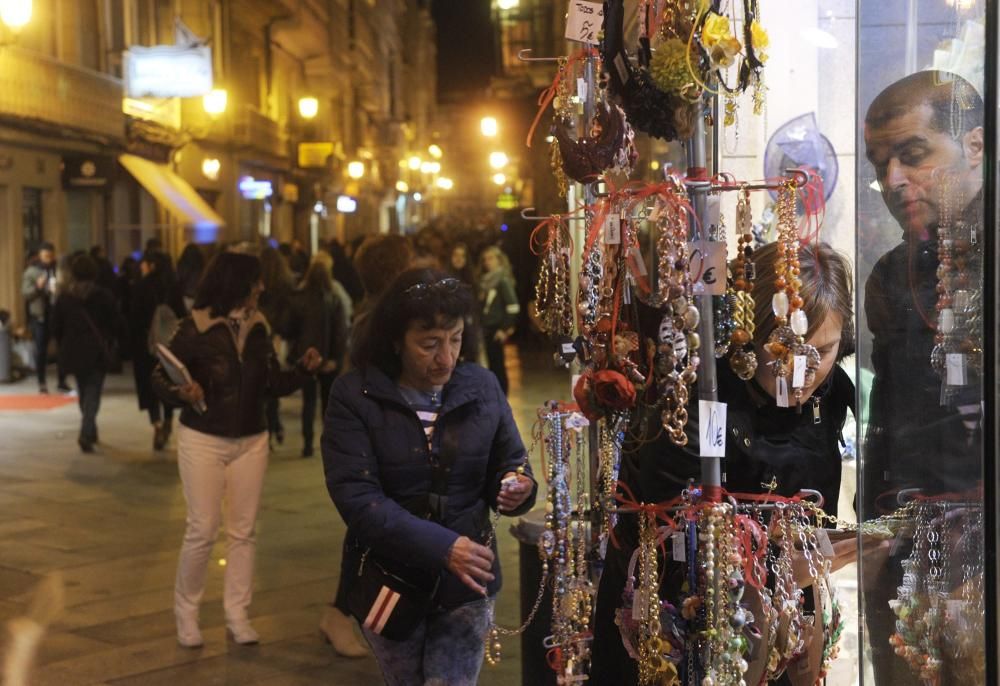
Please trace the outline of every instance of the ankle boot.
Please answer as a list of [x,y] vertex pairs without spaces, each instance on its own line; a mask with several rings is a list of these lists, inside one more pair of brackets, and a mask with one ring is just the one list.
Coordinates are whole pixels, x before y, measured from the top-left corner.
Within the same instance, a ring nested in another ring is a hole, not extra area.
[[332,645],[335,651],[341,656],[351,658],[358,658],[368,656],[370,652],[357,638],[353,628],[354,621],[332,606],[327,606],[321,619],[320,632],[323,639]]

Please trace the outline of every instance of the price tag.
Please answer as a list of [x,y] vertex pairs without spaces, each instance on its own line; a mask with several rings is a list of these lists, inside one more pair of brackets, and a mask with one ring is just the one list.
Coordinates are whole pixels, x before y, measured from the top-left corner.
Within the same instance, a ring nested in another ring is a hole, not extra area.
[[676,532],[671,535],[672,549],[672,556],[674,561],[682,562],[686,562],[686,543],[685,534],[682,532]]
[[597,35],[603,24],[603,3],[578,0],[572,0],[569,4],[569,11],[566,28],[565,37],[570,40],[590,44],[598,44]]
[[833,558],[835,554],[833,547],[826,530],[822,528],[817,527],[814,531],[819,552],[826,558]]
[[776,403],[778,407],[789,408],[787,380],[782,377],[778,377],[776,380]]
[[695,289],[703,294],[712,295],[725,295],[726,285],[726,244],[718,241],[697,241],[688,244],[690,259],[690,267],[693,277],[700,277]]
[[725,457],[726,443],[726,423],[727,407],[726,403],[713,401],[699,400],[699,425],[700,455],[704,457]]
[[588,93],[588,86],[586,80],[583,78],[577,78],[577,96],[582,102],[586,101]]
[[615,245],[621,243],[621,217],[617,214],[608,214],[605,219],[604,226],[604,243],[607,245]]
[[793,388],[801,388],[805,386],[805,381],[807,366],[807,358],[803,355],[795,355],[793,359],[793,377],[792,384]]
[[946,356],[946,384],[952,386],[961,386],[967,384],[966,372],[965,355],[961,353],[948,353]]

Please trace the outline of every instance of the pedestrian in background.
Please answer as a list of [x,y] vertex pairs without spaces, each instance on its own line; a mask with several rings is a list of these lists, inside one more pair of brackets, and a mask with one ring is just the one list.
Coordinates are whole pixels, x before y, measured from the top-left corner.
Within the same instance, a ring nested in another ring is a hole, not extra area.
[[65,371],[74,375],[76,380],[81,419],[78,443],[83,452],[91,453],[99,439],[96,421],[99,410],[105,376],[115,357],[115,350],[124,333],[124,325],[113,292],[96,284],[99,273],[98,265],[86,253],[76,257],[70,266],[72,278],[52,309],[51,334],[58,343],[60,363]]
[[488,246],[480,256],[480,274],[478,288],[482,331],[489,369],[496,375],[505,394],[509,391],[509,384],[506,370],[504,345],[514,332],[520,308],[510,263],[505,253],[498,246]]
[[[290,338],[291,314],[291,298],[296,284],[287,259],[279,250],[265,245],[260,254],[261,276],[264,288],[260,298],[260,310],[269,324],[274,344],[278,351],[278,361],[283,361],[287,355],[287,342]],[[268,434],[275,439],[279,445],[284,443],[284,428],[280,416],[280,401],[276,395],[267,399]]]
[[302,457],[312,457],[314,447],[314,426],[317,402],[317,384],[319,389],[322,412],[325,416],[329,392],[335,377],[341,368],[346,350],[348,330],[348,318],[343,302],[335,291],[332,275],[333,261],[327,253],[319,252],[310,263],[302,283],[293,300],[294,317],[296,321],[296,330],[291,343],[291,355],[299,358],[308,348],[316,348],[325,360],[314,378],[307,380],[304,386],[301,413],[303,445]]
[[46,376],[48,359],[47,352],[50,334],[50,318],[56,290],[56,259],[54,247],[51,243],[45,242],[39,248],[37,255],[30,260],[22,275],[21,290],[27,312],[27,317],[34,344],[35,364],[39,393],[48,394]]
[[164,448],[172,432],[174,408],[160,399],[153,390],[151,376],[156,364],[155,343],[167,343],[178,323],[186,314],[182,298],[169,257],[161,252],[146,252],[140,260],[141,277],[132,290],[128,315],[134,378],[139,408],[147,412],[153,430],[153,451],[159,451]]
[[[178,464],[187,506],[187,523],[177,569],[174,604],[178,643],[190,649],[204,645],[199,626],[199,608],[204,589],[207,566],[225,503],[227,544],[223,603],[227,627],[236,643],[255,644],[259,638],[247,615],[252,596],[256,520],[268,454],[268,439],[265,409],[267,397],[286,395],[300,388],[323,361],[316,349],[308,348],[293,370],[280,369],[267,322],[257,306],[263,289],[260,260],[252,255],[222,252],[212,260],[198,289],[192,314],[183,320],[169,347],[173,354],[186,366],[193,383],[178,387],[159,365],[153,374],[153,387],[162,400],[183,406],[178,431]],[[205,403],[203,412],[195,408],[198,403]]]
[[178,259],[176,273],[179,286],[185,308],[188,312],[192,308],[198,285],[203,274],[205,266],[205,256],[200,246],[194,243],[189,243],[184,249]]

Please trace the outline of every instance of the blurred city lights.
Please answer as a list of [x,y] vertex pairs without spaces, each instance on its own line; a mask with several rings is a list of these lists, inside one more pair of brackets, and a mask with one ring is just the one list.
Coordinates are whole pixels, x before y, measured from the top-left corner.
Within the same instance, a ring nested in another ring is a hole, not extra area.
[[481,131],[484,136],[489,137],[496,137],[498,134],[498,123],[495,117],[488,116],[481,119]]
[[489,163],[492,168],[498,170],[503,169],[509,163],[509,159],[506,153],[496,151],[489,154]]
[[309,96],[299,98],[298,105],[298,109],[301,116],[305,119],[312,119],[316,117],[318,113],[319,105],[317,98]]

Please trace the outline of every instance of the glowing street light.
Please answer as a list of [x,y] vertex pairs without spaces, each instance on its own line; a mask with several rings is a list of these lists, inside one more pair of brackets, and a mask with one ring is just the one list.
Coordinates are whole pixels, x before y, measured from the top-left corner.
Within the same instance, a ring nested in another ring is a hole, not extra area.
[[506,176],[502,173],[495,173],[492,178],[493,183],[499,186],[503,186],[506,182]]
[[409,192],[409,185],[404,181],[400,180],[395,183],[395,189],[399,192],[404,194]]
[[32,0],[0,0],[0,20],[11,29],[16,31],[21,29],[31,20],[32,12]]
[[440,177],[435,182],[437,187],[441,189],[446,191],[451,190],[454,186],[453,180],[447,177]]
[[428,152],[431,157],[438,160],[442,158],[443,152],[441,148],[437,144],[433,144],[428,147]]
[[517,8],[519,5],[519,0],[497,0],[497,7],[502,11],[508,11]]
[[496,151],[489,154],[489,163],[492,168],[496,170],[500,170],[507,166],[509,162],[508,156],[503,152]]
[[202,162],[201,167],[202,173],[208,180],[217,181],[219,177],[221,168],[221,163],[219,159],[215,158],[205,158]]
[[425,174],[436,174],[440,173],[441,169],[441,163],[434,161],[429,161],[421,163],[420,171]]
[[228,94],[226,90],[221,88],[213,88],[211,91],[203,96],[203,108],[206,113],[213,118],[222,115],[227,109]]
[[319,103],[317,98],[310,96],[299,98],[298,105],[298,111],[302,118],[309,120],[314,118],[318,115]]
[[363,162],[355,160],[349,163],[347,169],[348,176],[352,179],[357,180],[362,178],[365,173],[365,167]]
[[408,166],[410,170],[415,171],[419,170],[421,168],[422,162],[421,158],[418,156],[411,156],[408,160]]
[[496,137],[498,134],[498,123],[495,117],[489,116],[481,119],[481,131],[484,136],[489,137]]

